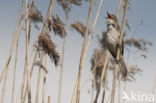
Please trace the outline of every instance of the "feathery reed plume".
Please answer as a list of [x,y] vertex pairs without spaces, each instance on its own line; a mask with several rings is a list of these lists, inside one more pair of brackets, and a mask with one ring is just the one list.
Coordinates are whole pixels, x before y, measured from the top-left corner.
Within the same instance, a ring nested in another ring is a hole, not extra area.
[[69,0],[70,3],[73,4],[80,6],[81,5],[81,1],[83,0]]
[[[106,78],[107,79],[108,68],[109,70],[110,65],[105,64],[105,60],[107,59],[106,56],[108,52],[107,52],[105,48],[100,48],[102,49],[97,50],[99,49],[95,49],[94,54],[91,61],[92,63],[92,69],[94,76],[95,80],[95,84],[97,92],[94,100],[94,103],[98,103],[97,102],[100,92],[102,84],[104,86],[103,95],[102,101],[104,101],[105,94],[107,82]],[[94,74],[94,69],[96,69],[95,72]]]
[[[103,68],[103,64],[105,60],[105,56],[107,55],[103,56],[103,54],[106,54],[106,50],[103,48],[99,49],[95,49],[94,52],[93,56],[91,60],[91,62],[92,66],[91,69],[92,71],[96,64],[96,69],[95,67],[96,71],[94,77],[95,75],[94,79],[95,77],[95,85],[96,89],[98,89],[100,84],[100,79],[102,72]],[[101,59],[101,61],[98,60]],[[102,59],[101,57],[102,55]],[[103,80],[105,80],[104,78]]]
[[47,19],[47,27],[49,28],[47,28],[50,32],[52,30],[52,26],[53,24],[51,20],[52,19]]
[[126,20],[126,26],[129,31],[131,30],[131,28],[128,22],[128,20]]
[[[47,28],[46,21],[48,19],[50,19],[50,14],[51,16],[52,9],[54,2],[54,0],[50,0],[49,7],[45,18],[42,25],[41,34],[44,34],[42,35],[47,34],[47,37],[48,37],[49,37],[50,41],[51,42],[49,42],[52,47],[53,45],[53,44],[50,38],[50,36],[48,36],[49,35],[49,33],[50,31],[46,29],[46,32],[45,30],[46,33],[43,33],[45,28],[46,26]],[[38,78],[37,85],[36,96],[35,103],[38,103],[39,102],[38,97],[39,99],[39,90],[40,86],[41,72],[41,68],[39,68]],[[41,55],[40,62],[42,65],[44,54],[47,52],[42,51],[41,50]],[[54,62],[56,67],[58,57],[57,60],[56,58],[54,59],[51,58],[51,60],[55,60]],[[53,48],[55,52],[56,50],[55,51],[55,46],[51,48],[53,51]],[[57,54],[56,52],[54,53]],[[48,45],[47,43],[46,45]],[[53,57],[53,54],[52,55]]]
[[62,6],[62,7],[65,12],[66,16],[68,16],[68,12],[69,13],[71,9],[71,5],[68,0],[57,0],[58,4]]
[[100,44],[102,47],[106,47],[105,44],[106,35],[106,31],[103,31],[102,34],[102,39],[99,39]]
[[129,39],[127,39],[123,42],[125,42],[125,45],[130,46],[132,46],[138,49],[139,50],[143,51],[147,51],[148,47],[146,46],[150,46],[153,44],[149,41],[147,41],[143,39],[127,38]]
[[46,55],[47,54],[48,54],[50,58],[55,65],[56,66],[58,66],[59,65],[60,57],[57,51],[56,50],[56,46],[53,42],[48,34],[39,34],[37,42],[36,40],[34,46],[37,50],[42,51],[44,51]]
[[79,6],[81,5],[81,1],[83,0],[57,0],[58,4],[61,5],[64,10],[69,12],[71,8],[71,4],[73,4]]
[[54,22],[50,22],[50,26],[51,24],[55,35],[57,35],[61,37],[62,38],[63,38],[67,35],[64,24],[63,23],[58,16],[59,15],[54,16],[53,14],[52,17],[52,21]]
[[43,22],[43,17],[41,11],[39,11],[37,7],[35,5],[31,5],[31,7],[29,9],[29,13],[28,18],[35,23]]
[[136,80],[135,75],[139,73],[140,75],[143,71],[143,70],[137,66],[135,65],[131,65],[133,66],[130,66],[128,70],[128,74],[126,78],[123,80],[129,81]]
[[[75,29],[76,31],[80,33],[82,37],[84,37],[86,29],[86,26],[82,23],[78,21],[75,23],[71,24],[71,27]],[[89,31],[90,33],[90,30]]]
[[81,5],[81,1],[83,0],[57,0],[58,4],[62,6],[62,7],[65,12],[66,17],[68,18],[69,14],[69,13],[71,10],[72,4],[79,6]]
[[48,73],[48,71],[46,67],[42,64],[40,64],[40,61],[36,61],[35,64],[35,65],[40,67],[41,68],[47,73]]

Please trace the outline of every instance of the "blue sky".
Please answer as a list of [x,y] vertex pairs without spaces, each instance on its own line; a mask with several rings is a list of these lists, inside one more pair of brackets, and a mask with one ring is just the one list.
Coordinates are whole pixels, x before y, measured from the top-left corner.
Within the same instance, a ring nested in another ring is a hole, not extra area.
[[[147,53],[147,60],[141,59],[137,61],[130,61],[131,64],[135,64],[140,65],[138,66],[144,70],[142,76],[137,76],[137,80],[131,83],[128,83],[128,90],[129,92],[134,89],[136,91],[151,92],[153,85],[154,78],[156,73],[156,67],[155,63],[156,59],[156,36],[155,32],[156,28],[156,14],[155,12],[156,8],[155,3],[156,5],[156,0],[132,0],[130,7],[131,8],[128,12],[128,20],[131,27],[131,31],[127,31],[128,37],[132,36],[138,38],[143,38],[154,43]],[[62,98],[62,103],[69,103],[71,99],[73,90],[78,72],[78,68],[81,50],[83,39],[77,32],[69,30],[71,29],[70,27],[67,31],[68,34],[67,39],[65,55],[65,60],[63,84],[62,93],[63,91]],[[20,2],[20,0],[1,0],[0,3],[0,48],[1,46],[0,53],[0,73],[1,73],[8,55],[13,34],[16,23],[16,20]],[[84,82],[90,73],[90,60],[94,49],[99,47],[98,41],[96,39],[96,34],[100,34],[104,30],[106,30],[105,21],[106,11],[110,12],[115,14],[117,10],[119,0],[104,0],[94,33],[94,39],[92,39],[83,67],[82,80],[81,84]],[[47,82],[47,92],[46,96],[50,95],[52,98],[52,102],[57,102],[59,73],[59,68],[55,69],[54,65],[49,60],[48,67],[49,70]],[[89,3],[84,2],[80,7],[72,7],[72,10],[69,15],[69,24],[74,22],[78,20],[85,24],[87,19]],[[19,58],[17,67],[18,73],[16,88],[16,94],[19,89],[19,85],[20,85],[24,67],[25,43],[25,35],[23,30],[19,43]],[[35,5],[42,11],[44,17],[48,8],[49,0],[35,0]],[[90,103],[90,95],[87,91],[91,89],[90,81],[81,93],[81,102]],[[53,8],[53,14],[58,14],[63,21],[65,20],[65,16],[62,8],[58,6],[56,1]],[[57,49],[61,56],[62,45],[62,41],[60,38],[56,37],[51,32],[51,36],[53,40],[57,45]],[[12,84],[14,56],[13,56],[10,67],[9,73],[9,77],[8,87]],[[93,23],[95,16],[100,0],[96,0],[93,6],[93,10],[91,20],[91,24]],[[32,84],[34,84],[31,88],[36,88],[36,85],[38,69],[37,67],[34,72],[34,75],[32,79]],[[39,32],[34,28],[32,31],[31,40],[31,44],[33,43],[36,37]],[[10,98],[11,92],[10,94],[11,89],[7,89],[6,98],[6,103],[10,103]],[[143,23],[137,30],[136,34],[133,33],[136,27],[142,20]],[[37,89],[32,89],[32,92],[35,94],[36,90]],[[0,85],[0,92],[2,92],[2,85]],[[111,78],[112,75],[110,71],[109,77]],[[120,16],[119,20],[120,22],[122,18]],[[31,46],[30,50],[33,48]],[[122,16],[122,13],[119,15]],[[34,95],[33,98],[36,96]],[[132,56],[133,58],[133,53]]]

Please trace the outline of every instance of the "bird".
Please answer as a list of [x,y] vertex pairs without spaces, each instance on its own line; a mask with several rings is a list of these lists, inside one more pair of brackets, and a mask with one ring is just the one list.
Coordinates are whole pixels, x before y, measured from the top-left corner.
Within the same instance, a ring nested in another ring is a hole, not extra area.
[[[118,20],[116,16],[112,14],[110,14],[107,12],[106,22],[107,26],[106,37],[105,36],[106,41],[105,39],[105,44],[107,49],[110,53],[114,59],[115,59],[117,64],[119,64],[119,67],[121,72],[124,78],[125,77],[127,76],[127,68],[123,57],[124,47],[123,41],[122,39],[122,43],[121,47],[119,44],[120,38],[120,28],[118,22]],[[117,54],[118,48],[120,48],[121,52],[120,56],[118,61],[116,60]]]

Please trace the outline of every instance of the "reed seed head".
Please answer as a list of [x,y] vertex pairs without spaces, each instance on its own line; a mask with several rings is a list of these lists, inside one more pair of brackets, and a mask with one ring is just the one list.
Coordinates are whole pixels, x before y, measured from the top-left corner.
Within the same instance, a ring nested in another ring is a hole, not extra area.
[[36,6],[35,7],[34,5],[30,7],[29,12],[29,16],[28,16],[30,20],[31,20],[35,23],[43,22],[43,17],[41,11],[38,10]]
[[54,16],[53,14],[52,17],[52,22],[50,22],[50,26],[51,24],[55,35],[57,35],[61,37],[62,38],[64,38],[67,34],[65,28],[65,26],[58,16],[59,15]]
[[[82,23],[78,21],[75,23],[71,24],[71,27],[75,29],[76,31],[80,33],[82,37],[84,37],[86,30],[86,26]],[[90,33],[90,30],[89,31]]]
[[56,50],[56,46],[53,42],[48,34],[39,34],[38,39],[35,43],[34,45],[35,49],[36,47],[38,51],[44,51],[46,55],[47,53],[48,55],[52,61],[55,65],[56,66],[58,66],[60,61],[60,57],[57,51]]

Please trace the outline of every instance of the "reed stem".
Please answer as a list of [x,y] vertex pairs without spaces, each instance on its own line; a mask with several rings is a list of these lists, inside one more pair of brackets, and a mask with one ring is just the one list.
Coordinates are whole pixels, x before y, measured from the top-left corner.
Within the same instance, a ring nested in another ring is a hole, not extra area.
[[16,68],[17,62],[18,48],[18,43],[17,41],[16,48],[15,60],[14,69],[13,78],[13,82],[12,95],[11,103],[14,103],[14,98],[15,92],[14,94],[15,90],[15,86],[16,76]]
[[[60,75],[59,86],[58,99],[58,103],[62,102],[61,101],[61,97],[62,93],[61,95],[62,89],[62,84],[63,76],[64,62],[65,49],[66,41],[66,37],[65,35],[63,42],[62,46],[63,44],[62,49],[62,57],[61,66]],[[67,29],[68,17],[66,15],[65,26],[66,31]]]
[[[126,21],[127,13],[128,6],[129,0],[126,0],[126,2],[124,12],[122,23],[121,29],[120,38],[119,45],[122,45],[122,42],[124,34],[124,29]],[[112,86],[113,84],[112,89],[111,102],[112,103],[114,103],[115,91],[115,89],[116,85],[115,87],[116,83],[117,73],[117,69],[118,65],[116,63],[115,68],[114,76],[113,81],[113,82]],[[115,59],[119,60],[120,55],[121,51],[119,47],[117,53],[117,58]]]
[[89,9],[88,18],[86,26],[86,29],[84,37],[82,49],[81,54],[80,62],[79,66],[78,79],[77,88],[77,92],[76,103],[79,103],[79,98],[80,96],[79,97],[80,93],[79,95],[80,91],[79,92],[80,85],[80,81],[81,77],[82,67],[85,56],[84,55],[85,51],[85,47],[87,38],[89,25],[91,16],[92,6],[94,0],[91,0],[90,3]]

